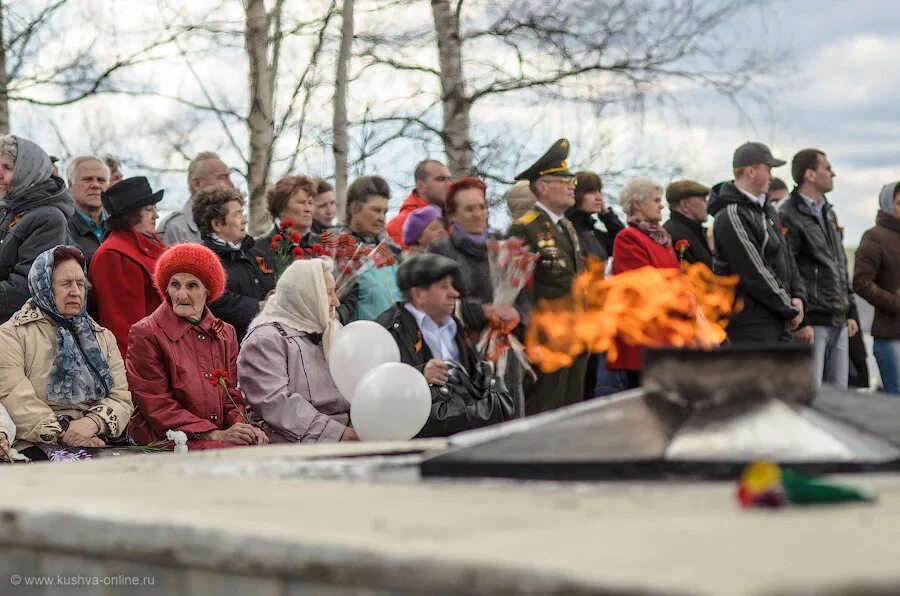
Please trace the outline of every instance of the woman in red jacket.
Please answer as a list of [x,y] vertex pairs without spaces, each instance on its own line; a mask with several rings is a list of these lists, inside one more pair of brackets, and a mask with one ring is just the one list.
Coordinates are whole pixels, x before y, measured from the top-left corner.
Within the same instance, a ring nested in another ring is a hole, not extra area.
[[[631,181],[620,192],[619,203],[627,217],[628,227],[617,235],[614,239],[612,273],[616,274],[644,267],[665,268],[679,268],[679,263],[672,246],[671,237],[661,224],[662,216],[662,187],[651,180],[639,178]],[[627,344],[617,339],[618,357],[607,363],[607,369],[623,372],[623,390],[640,386],[640,372],[642,368],[641,346]]]
[[181,431],[187,435],[189,449],[204,449],[267,444],[269,439],[261,429],[249,423],[241,391],[236,387],[238,343],[234,327],[213,316],[207,305],[223,295],[226,275],[218,257],[207,247],[197,244],[179,244],[169,249],[158,261],[153,277],[164,301],[157,309],[132,327],[126,364],[126,373],[135,408],[127,429],[136,443],[145,444],[166,439],[167,431]]
[[167,247],[155,232],[155,225],[158,218],[157,203],[162,199],[164,191],[153,192],[146,177],[135,177],[121,181],[102,194],[102,202],[108,216],[106,223],[109,234],[91,260],[88,273],[93,292],[92,299],[98,322],[113,333],[123,358],[127,355],[128,335],[132,325],[155,310],[162,302],[152,282],[152,276],[156,262]]

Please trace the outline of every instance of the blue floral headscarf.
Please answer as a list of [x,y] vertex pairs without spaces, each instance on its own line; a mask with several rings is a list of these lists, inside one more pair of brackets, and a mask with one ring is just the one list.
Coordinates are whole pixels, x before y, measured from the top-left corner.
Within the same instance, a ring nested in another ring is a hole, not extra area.
[[89,318],[85,311],[86,301],[79,313],[70,319],[65,318],[58,310],[52,288],[53,254],[57,246],[40,254],[35,260],[29,273],[28,282],[32,299],[38,308],[57,325],[57,354],[49,374],[47,388],[47,397],[55,401],[68,404],[90,403],[105,399],[115,385],[107,362],[98,343]]

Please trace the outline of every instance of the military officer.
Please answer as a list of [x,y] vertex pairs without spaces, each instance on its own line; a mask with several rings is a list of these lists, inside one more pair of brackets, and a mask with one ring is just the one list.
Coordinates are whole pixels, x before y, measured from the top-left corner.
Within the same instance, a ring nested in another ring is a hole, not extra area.
[[[528,248],[539,256],[530,293],[532,305],[543,299],[570,298],[573,279],[584,267],[584,260],[573,224],[563,215],[566,210],[575,204],[575,175],[570,171],[566,162],[569,150],[568,139],[560,139],[535,163],[517,176],[517,180],[526,180],[537,199],[535,206],[513,223],[508,232],[510,236],[522,238]],[[581,355],[571,366],[550,374],[538,373],[538,381],[527,380],[525,386],[525,406],[526,416],[582,401],[587,355]]]

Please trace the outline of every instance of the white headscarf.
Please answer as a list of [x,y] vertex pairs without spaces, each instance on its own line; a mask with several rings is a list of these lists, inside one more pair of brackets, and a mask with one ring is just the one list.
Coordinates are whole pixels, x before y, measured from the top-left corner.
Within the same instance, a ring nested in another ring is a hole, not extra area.
[[332,272],[332,260],[325,258],[294,261],[287,269],[277,283],[274,293],[268,300],[262,312],[251,322],[248,332],[263,324],[278,323],[304,333],[321,334],[324,352],[327,360],[331,343],[341,324],[330,316],[331,312],[325,282],[325,272]]

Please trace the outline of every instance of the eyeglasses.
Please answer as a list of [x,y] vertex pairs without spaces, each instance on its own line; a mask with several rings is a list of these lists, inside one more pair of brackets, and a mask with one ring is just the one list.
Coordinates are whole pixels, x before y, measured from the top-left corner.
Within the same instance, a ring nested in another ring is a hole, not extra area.
[[562,177],[555,176],[551,177],[546,177],[541,180],[548,183],[551,182],[558,182],[566,186],[577,187],[577,179],[573,177]]

